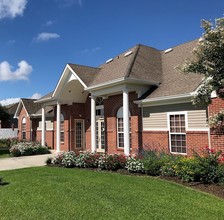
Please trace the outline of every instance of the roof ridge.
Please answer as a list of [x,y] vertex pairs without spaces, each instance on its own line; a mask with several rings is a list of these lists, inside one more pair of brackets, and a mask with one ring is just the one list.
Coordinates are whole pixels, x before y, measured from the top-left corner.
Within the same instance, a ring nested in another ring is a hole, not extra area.
[[85,65],[80,64],[68,63],[68,65],[72,65],[85,67],[97,69],[100,69],[100,67],[96,67]]
[[[188,44],[194,41],[199,40],[199,38],[195,38],[195,39],[187,41],[188,42],[181,43],[174,46],[168,47],[169,48],[173,48],[171,49],[176,48],[182,46],[186,44]],[[163,52],[168,49],[163,49],[158,51]]]
[[131,60],[130,59],[130,64],[129,64],[127,69],[126,72],[125,76],[123,77],[129,77],[135,61],[141,45],[139,44],[137,44],[135,49],[134,54]]

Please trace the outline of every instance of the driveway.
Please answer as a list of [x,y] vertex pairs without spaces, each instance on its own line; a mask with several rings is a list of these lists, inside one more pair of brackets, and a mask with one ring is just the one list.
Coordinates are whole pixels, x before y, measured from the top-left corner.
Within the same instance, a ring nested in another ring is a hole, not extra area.
[[31,156],[16,157],[4,158],[0,159],[0,171],[5,170],[9,170],[25,168],[32,167],[43,166],[47,164],[45,162],[48,157],[53,157],[55,153],[56,152],[52,151],[52,154],[48,154]]

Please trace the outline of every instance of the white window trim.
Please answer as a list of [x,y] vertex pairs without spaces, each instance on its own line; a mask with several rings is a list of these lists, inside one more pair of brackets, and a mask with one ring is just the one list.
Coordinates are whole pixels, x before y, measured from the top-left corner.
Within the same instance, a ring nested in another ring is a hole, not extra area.
[[[187,144],[186,147],[186,153],[182,153],[174,152],[171,151],[171,140],[170,125],[170,115],[185,115],[185,131],[186,131],[188,131],[188,116],[187,111],[178,111],[174,112],[168,112],[167,115],[167,122],[169,134],[169,149],[171,154],[186,155],[187,155],[187,150],[188,152]],[[184,134],[182,133],[175,133],[178,134]],[[185,133],[186,137],[187,136],[186,132]]]
[[[85,126],[84,119],[75,119],[75,130],[74,128],[75,132],[75,149],[81,149],[79,150],[84,149],[85,141]],[[82,137],[83,135],[82,140],[82,145],[84,145],[80,148],[76,146],[76,122],[81,122],[82,124]]]

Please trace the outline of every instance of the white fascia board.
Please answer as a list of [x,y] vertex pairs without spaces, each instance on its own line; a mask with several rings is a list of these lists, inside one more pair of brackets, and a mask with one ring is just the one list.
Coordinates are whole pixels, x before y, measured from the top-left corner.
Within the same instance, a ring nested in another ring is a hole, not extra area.
[[19,111],[21,111],[22,105],[21,107],[22,103],[22,101],[20,98],[20,101],[18,105],[15,113],[13,118],[18,118],[19,116]]
[[84,89],[91,92],[92,91],[93,91],[101,89],[108,87],[114,86],[122,83],[130,84],[147,85],[158,85],[158,83],[153,82],[144,80],[132,79],[126,77],[122,77],[114,80],[108,81],[107,82],[92,86],[86,88]]
[[194,93],[185,93],[187,94],[174,95],[170,96],[166,96],[155,98],[151,98],[135,101],[134,102],[134,103],[139,104],[143,106],[154,106],[168,104],[176,104],[181,103],[190,102],[192,98],[194,95]]
[[[55,97],[56,93],[59,88],[59,87],[63,80],[65,76],[67,70],[69,70],[73,75],[74,73],[74,75],[78,80],[84,87],[85,89],[87,86],[85,84],[74,71],[69,65],[70,64],[66,64],[66,67],[65,67],[61,76],[54,91],[52,95],[52,97]],[[66,75],[65,81],[67,80],[67,76]]]
[[85,84],[75,72],[69,65],[68,63],[67,66],[69,69],[75,76],[78,80],[83,86],[85,88],[87,88],[86,84]]

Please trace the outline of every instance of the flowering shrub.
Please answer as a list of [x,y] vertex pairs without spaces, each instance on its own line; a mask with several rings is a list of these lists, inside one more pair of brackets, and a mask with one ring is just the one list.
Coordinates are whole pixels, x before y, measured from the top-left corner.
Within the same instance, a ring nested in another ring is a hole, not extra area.
[[221,110],[219,113],[215,114],[214,115],[209,117],[208,123],[211,129],[214,131],[219,133],[223,133],[224,131],[224,110]]
[[46,146],[42,146],[38,143],[34,142],[18,142],[18,143],[12,146],[9,151],[10,151],[10,154],[15,157],[22,156],[34,155],[45,154],[50,153],[50,152]]
[[52,158],[52,162],[51,160],[52,164],[53,164],[57,165],[62,166],[62,161],[64,157],[65,152],[59,152]]
[[62,166],[70,168],[75,166],[76,162],[76,156],[75,152],[71,151],[69,152],[65,152],[62,157],[61,164]]
[[112,170],[114,171],[120,169],[124,169],[126,165],[126,156],[125,156],[121,154],[107,154],[99,157],[98,162],[98,167],[103,170]]
[[144,164],[143,163],[140,159],[136,159],[135,157],[131,157],[127,158],[126,166],[125,167],[129,172],[134,173],[143,173],[145,172],[144,168]]

